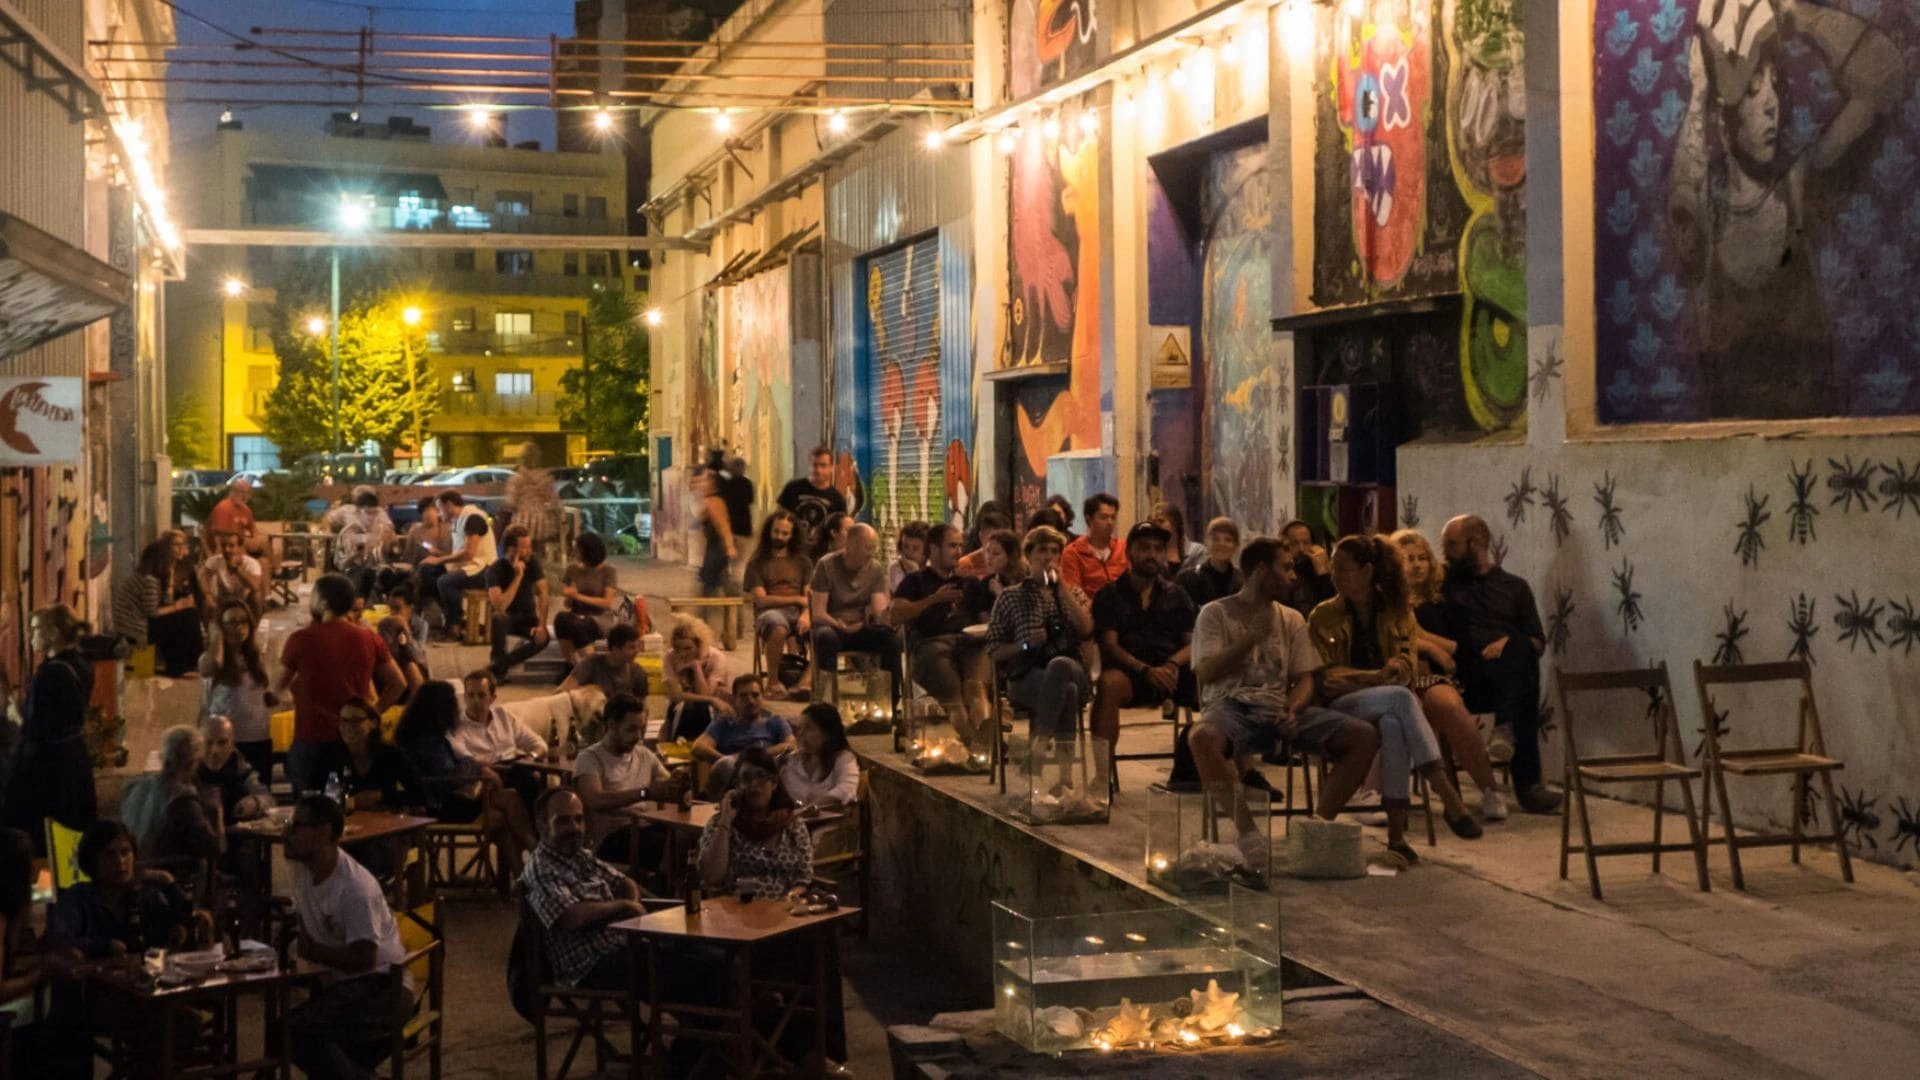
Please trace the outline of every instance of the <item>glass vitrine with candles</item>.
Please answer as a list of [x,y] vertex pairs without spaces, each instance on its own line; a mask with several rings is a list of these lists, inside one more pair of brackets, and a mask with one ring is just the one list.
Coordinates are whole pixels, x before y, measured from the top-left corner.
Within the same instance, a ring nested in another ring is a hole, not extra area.
[[1186,897],[1225,894],[1232,885],[1265,890],[1272,856],[1272,808],[1266,792],[1236,784],[1231,795],[1201,790],[1174,789],[1157,783],[1148,792],[1145,870],[1150,883]]
[[1281,1027],[1280,905],[1275,895],[1231,886],[1226,894],[1192,907],[1167,907],[1065,916],[1034,916],[997,902],[993,908],[996,1030],[1032,1052],[1187,1047],[1267,1036]]
[[1109,819],[1111,788],[1109,778],[1113,764],[1111,743],[1083,730],[1056,736],[1035,734],[1026,742],[1024,759],[1014,750],[1005,810],[1011,817],[1036,825],[1106,824]]
[[834,703],[839,709],[849,735],[883,734],[896,731],[892,675],[877,656],[868,653],[844,652],[837,657],[837,668],[830,682]]
[[931,701],[923,701],[907,712],[903,752],[910,766],[925,774],[985,774],[990,766],[988,733],[974,732],[957,725],[941,706]]

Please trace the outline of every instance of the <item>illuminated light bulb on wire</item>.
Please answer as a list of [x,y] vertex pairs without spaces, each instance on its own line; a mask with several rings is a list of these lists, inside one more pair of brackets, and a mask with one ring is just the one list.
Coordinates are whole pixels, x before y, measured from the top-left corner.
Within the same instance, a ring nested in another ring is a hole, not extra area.
[[1017,129],[1009,128],[1001,133],[998,138],[998,148],[1003,155],[1010,156],[1014,153],[1017,146],[1018,136]]
[[606,133],[612,131],[615,125],[615,117],[609,110],[602,108],[594,110],[593,119],[593,126],[597,132]]
[[733,128],[733,120],[730,114],[724,109],[714,115],[713,126],[715,131],[723,134],[731,132]]
[[483,107],[470,108],[467,118],[469,124],[474,130],[483,132],[489,128],[493,119],[492,111]]
[[1122,120],[1131,120],[1137,115],[1137,107],[1134,97],[1130,95],[1121,99],[1116,108],[1116,116]]
[[223,292],[230,298],[239,298],[244,292],[246,287],[244,282],[240,279],[235,277],[230,277],[223,283]]
[[663,312],[657,308],[646,310],[644,318],[649,327],[658,327],[662,325],[664,320]]
[[1168,78],[1168,83],[1176,89],[1183,89],[1187,78],[1186,63],[1183,61],[1174,67]]
[[1061,126],[1057,116],[1049,116],[1043,125],[1042,130],[1045,137],[1050,140],[1055,140],[1060,136]]
[[1238,45],[1235,37],[1230,35],[1224,38],[1218,47],[1218,55],[1221,62],[1230,66],[1237,64],[1238,60]]
[[937,128],[928,131],[924,138],[924,144],[928,150],[939,150],[945,145],[945,135],[943,131]]
[[1086,134],[1092,134],[1098,131],[1099,123],[1097,113],[1091,110],[1082,113],[1078,122],[1079,129]]
[[844,113],[836,110],[829,115],[827,125],[830,133],[836,135],[843,135],[848,131],[849,121]]

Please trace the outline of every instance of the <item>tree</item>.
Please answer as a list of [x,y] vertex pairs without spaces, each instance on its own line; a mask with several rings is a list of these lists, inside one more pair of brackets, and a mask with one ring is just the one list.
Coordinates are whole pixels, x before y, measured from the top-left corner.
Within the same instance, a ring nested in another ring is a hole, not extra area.
[[586,346],[582,365],[563,374],[559,410],[563,427],[585,433],[589,448],[614,453],[646,453],[649,421],[650,363],[648,336],[638,324],[636,300],[624,292],[598,291],[591,294],[585,320]]
[[[339,440],[342,452],[351,452],[368,441],[379,444],[390,461],[393,449],[411,442],[416,423],[423,429],[437,409],[438,398],[422,329],[405,325],[400,291],[381,264],[352,263],[343,255],[340,331]],[[325,320],[329,302],[326,258],[297,263],[278,283],[276,302],[270,314],[272,339],[279,362],[279,381],[267,399],[264,427],[289,463],[311,453],[328,451],[332,425],[331,364],[328,333],[313,334],[308,324],[314,318]]]
[[206,467],[215,460],[204,400],[198,393],[189,391],[179,395],[168,417],[166,438],[167,452],[174,466],[181,468],[197,468]]

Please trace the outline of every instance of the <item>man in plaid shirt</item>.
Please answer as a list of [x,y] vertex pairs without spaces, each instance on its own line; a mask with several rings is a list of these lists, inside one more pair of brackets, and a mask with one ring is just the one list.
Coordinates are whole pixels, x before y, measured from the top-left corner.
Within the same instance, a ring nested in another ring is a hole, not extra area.
[[528,902],[546,930],[547,947],[555,978],[564,985],[598,989],[621,989],[630,985],[632,968],[626,935],[610,929],[610,923],[646,914],[636,882],[586,849],[585,811],[581,800],[570,789],[560,788],[548,792],[538,806],[544,837],[528,858],[521,877]]

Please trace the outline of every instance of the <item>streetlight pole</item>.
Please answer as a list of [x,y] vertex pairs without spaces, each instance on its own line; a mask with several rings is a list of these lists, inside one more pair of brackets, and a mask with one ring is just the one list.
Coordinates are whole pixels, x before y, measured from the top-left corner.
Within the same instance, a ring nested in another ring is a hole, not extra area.
[[[330,249],[330,272],[331,314],[329,326],[329,346],[331,370],[330,389],[331,393],[329,453],[331,458],[337,458],[340,447],[340,386],[339,328],[340,310],[340,263],[338,245]],[[326,471],[331,474],[331,463]]]
[[403,360],[407,373],[409,399],[413,412],[413,445],[417,465],[424,469],[424,444],[420,406],[416,382],[415,366],[411,356],[411,328],[418,325],[422,316],[420,309],[414,306],[408,306],[402,310],[402,322],[409,329],[403,330]]

